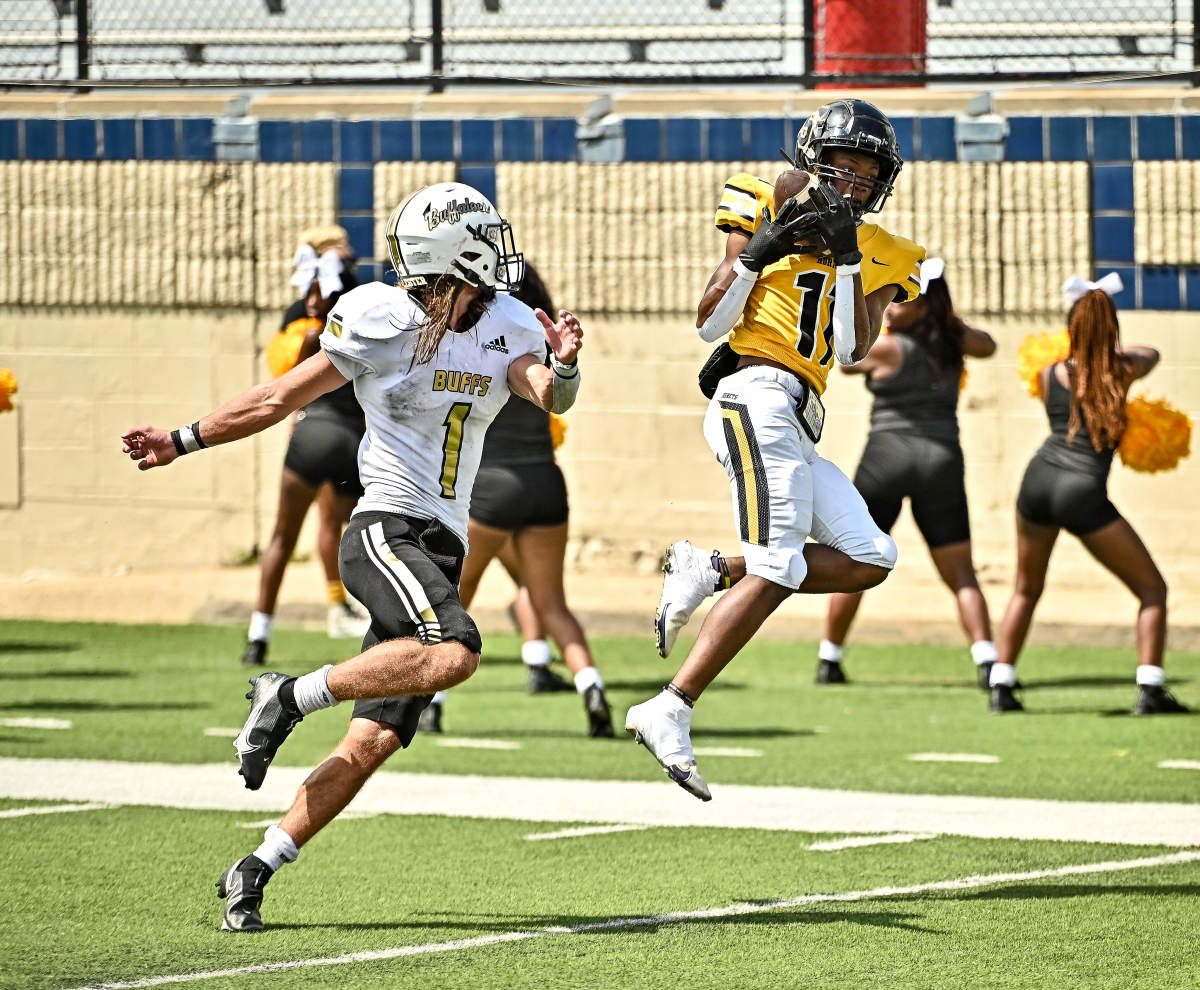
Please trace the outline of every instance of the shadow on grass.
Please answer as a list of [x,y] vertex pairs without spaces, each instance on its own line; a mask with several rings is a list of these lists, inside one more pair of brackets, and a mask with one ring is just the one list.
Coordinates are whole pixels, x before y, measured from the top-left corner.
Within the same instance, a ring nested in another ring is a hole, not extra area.
[[21,641],[8,641],[0,640],[0,655],[19,653],[44,653],[75,652],[81,649],[81,644],[76,642],[43,642]]
[[130,670],[96,670],[74,669],[60,669],[56,670],[32,671],[0,671],[0,680],[86,679],[106,679],[129,678],[135,676],[135,672]]
[[14,744],[43,743],[45,740],[43,736],[8,734],[0,734],[0,745],[12,743]]
[[1028,900],[1061,899],[1102,895],[1144,895],[1159,896],[1172,894],[1194,897],[1200,894],[1200,884],[1067,884],[1032,883],[935,895],[940,899],[968,900]]
[[208,703],[176,701],[120,701],[112,702],[93,700],[36,699],[24,702],[7,702],[0,705],[0,711],[21,711],[60,712],[64,711],[85,712],[91,711],[110,712],[133,711],[172,711],[205,709],[213,707]]
[[[571,928],[589,934],[627,934],[634,930],[655,933],[664,928],[675,929],[681,924],[692,925],[780,926],[798,924],[823,924],[839,922],[933,934],[946,934],[938,930],[924,927],[910,920],[921,917],[918,913],[890,911],[817,911],[801,908],[776,910],[765,904],[761,911],[725,917],[699,918],[657,923],[634,916],[624,925],[610,916],[558,915],[510,915],[447,913],[440,917],[435,911],[426,916],[427,920],[406,919],[402,921],[354,923],[324,922],[268,923],[266,932],[293,930],[378,931],[397,930],[431,931],[457,933],[457,937],[468,939],[482,933],[519,931],[532,932],[550,928]],[[575,932],[561,932],[566,936]]]
[[736,739],[741,738],[749,739],[754,737],[759,739],[809,736],[816,735],[815,730],[803,728],[760,727],[754,728],[692,728],[691,735],[693,739],[710,738]]

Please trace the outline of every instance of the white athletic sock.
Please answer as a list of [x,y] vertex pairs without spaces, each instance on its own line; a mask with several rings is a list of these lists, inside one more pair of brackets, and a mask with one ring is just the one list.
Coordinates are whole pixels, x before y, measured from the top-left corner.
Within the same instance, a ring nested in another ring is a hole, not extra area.
[[991,687],[1002,686],[1006,686],[1010,687],[1014,686],[1016,681],[1015,672],[1015,667],[1011,664],[996,661],[991,668],[989,684]]
[[593,685],[598,686],[603,689],[604,684],[601,676],[597,668],[593,666],[589,666],[583,668],[574,675],[574,681],[577,692],[582,695]]
[[820,660],[838,663],[843,659],[843,647],[828,640],[822,639],[819,644],[818,651],[818,656]]
[[1136,674],[1136,683],[1140,686],[1162,686],[1165,682],[1165,673],[1163,668],[1159,666],[1148,664],[1142,664],[1137,667]]
[[269,641],[271,636],[273,619],[272,614],[254,611],[251,617],[248,634],[248,639],[252,641]]
[[548,666],[551,661],[551,649],[549,643],[543,639],[526,641],[522,646],[522,660],[527,665],[533,667]]
[[970,651],[974,662],[978,665],[991,662],[994,663],[998,657],[998,651],[993,641],[989,640],[980,640],[971,644]]
[[285,863],[293,862],[299,857],[299,850],[290,836],[277,825],[273,825],[266,830],[262,844],[254,851],[254,855],[269,866],[273,871],[277,871]]
[[307,715],[314,711],[335,706],[338,702],[329,689],[327,683],[327,675],[333,664],[328,664],[323,667],[297,678],[294,687],[294,693],[296,704],[302,715]]
[[447,697],[447,691],[437,691],[432,698],[430,704],[444,705]]
[[654,700],[660,704],[667,710],[684,714],[686,720],[690,723],[691,714],[693,710],[692,707],[686,704],[677,694],[665,688]]

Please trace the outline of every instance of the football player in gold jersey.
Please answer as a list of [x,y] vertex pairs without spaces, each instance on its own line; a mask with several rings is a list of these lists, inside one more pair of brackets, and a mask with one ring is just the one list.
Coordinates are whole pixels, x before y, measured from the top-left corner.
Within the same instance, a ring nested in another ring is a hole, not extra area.
[[732,558],[703,554],[685,540],[670,546],[663,564],[667,575],[656,621],[660,654],[667,656],[681,627],[704,598],[718,590],[730,589],[712,608],[687,659],[661,694],[628,710],[625,728],[654,755],[673,781],[704,801],[712,796],[695,763],[689,730],[694,702],[780,604],[794,592],[860,591],[879,584],[896,564],[896,545],[872,520],[860,495],[840,469],[816,453],[825,415],[821,397],[835,359],[848,366],[864,359],[879,333],[887,304],[912,299],[919,291],[923,248],[861,219],[882,207],[903,164],[891,123],[875,106],[860,100],[838,100],[816,110],[797,135],[796,164],[814,175],[807,186],[772,215],[774,185],[743,172],[727,182],[716,215],[716,226],[728,234],[725,257],[710,280],[698,307],[697,333],[709,342],[729,335],[701,374],[701,388],[711,399],[704,422],[705,438],[729,475],[743,556]]

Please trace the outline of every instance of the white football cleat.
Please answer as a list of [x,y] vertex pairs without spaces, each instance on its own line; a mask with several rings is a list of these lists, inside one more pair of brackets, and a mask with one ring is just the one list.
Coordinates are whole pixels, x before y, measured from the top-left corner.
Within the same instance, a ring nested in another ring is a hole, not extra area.
[[687,540],[680,540],[668,547],[663,558],[664,583],[654,623],[659,656],[667,658],[673,648],[680,631],[700,604],[716,591],[717,575],[710,556],[699,550]]
[[348,602],[328,606],[327,633],[330,638],[351,638],[360,639],[364,638],[370,626],[370,617],[357,613]]
[[627,713],[625,727],[637,743],[646,747],[673,781],[703,802],[712,798],[708,785],[698,770],[690,738],[690,709],[669,707],[661,702],[661,695],[630,708]]

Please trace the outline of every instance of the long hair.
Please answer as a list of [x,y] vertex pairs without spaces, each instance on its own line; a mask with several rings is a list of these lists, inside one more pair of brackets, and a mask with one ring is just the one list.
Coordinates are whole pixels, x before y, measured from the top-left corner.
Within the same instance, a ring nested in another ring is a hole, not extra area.
[[1067,438],[1070,443],[1086,421],[1096,452],[1116,448],[1126,427],[1125,405],[1128,365],[1119,352],[1119,326],[1115,306],[1110,296],[1102,290],[1093,289],[1076,301],[1068,313],[1068,331],[1072,364],[1071,399]]
[[[415,299],[424,311],[425,319],[418,330],[418,336],[415,352],[415,363],[423,365],[432,361],[445,334],[452,329],[450,323],[453,310],[459,294],[468,284],[454,276],[443,274],[436,277],[432,284],[409,290],[409,294]],[[494,294],[484,290],[468,307],[461,320],[461,325],[457,329],[462,332],[471,329],[483,315]]]
[[926,303],[926,314],[904,332],[918,341],[924,348],[938,372],[961,372],[963,365],[963,342],[966,326],[955,312],[945,277],[938,277],[930,281],[923,297]]

